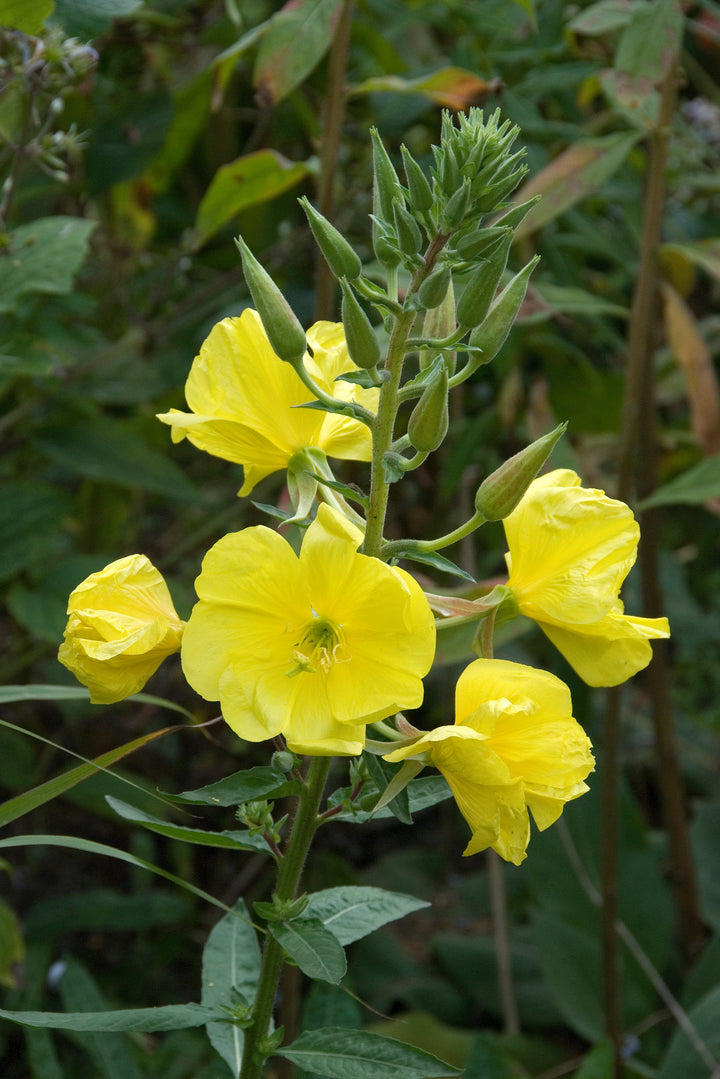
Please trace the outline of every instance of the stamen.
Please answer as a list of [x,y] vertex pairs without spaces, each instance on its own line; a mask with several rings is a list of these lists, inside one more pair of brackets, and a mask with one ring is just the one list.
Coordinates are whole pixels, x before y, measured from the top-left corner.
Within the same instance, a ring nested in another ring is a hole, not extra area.
[[290,677],[303,673],[318,673],[327,674],[335,662],[346,662],[350,657],[342,653],[347,650],[342,629],[329,619],[317,615],[313,608],[313,619],[304,626],[299,639],[293,646],[292,657],[295,664],[286,673]]

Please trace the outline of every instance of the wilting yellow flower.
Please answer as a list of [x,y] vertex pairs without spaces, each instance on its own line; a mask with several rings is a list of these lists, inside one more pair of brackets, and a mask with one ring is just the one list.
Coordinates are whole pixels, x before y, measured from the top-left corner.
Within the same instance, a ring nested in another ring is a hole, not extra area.
[[571,470],[556,470],[533,481],[516,509],[503,522],[509,549],[506,559],[509,572],[508,585],[517,599],[520,613],[534,620],[577,672],[590,686],[617,686],[648,665],[653,654],[648,639],[669,637],[668,619],[625,616],[618,591],[635,561],[640,531],[629,507],[597,490],[580,487],[580,478]]
[[529,838],[528,808],[541,831],[559,818],[566,802],[589,790],[584,780],[594,767],[589,739],[572,715],[570,692],[564,683],[546,672],[508,661],[479,659],[464,670],[456,686],[456,725],[436,728],[406,746],[384,755],[386,760],[394,762],[422,755],[445,776],[459,807],[473,833],[464,855],[470,855],[491,847],[502,857],[518,865],[524,860]]
[[199,598],[183,635],[182,664],[189,683],[207,700],[220,701],[225,721],[245,740],[260,741],[283,733],[294,751],[319,755],[360,753],[364,744],[365,725],[421,703],[423,695],[422,679],[433,661],[435,638],[434,618],[419,586],[406,572],[356,552],[362,534],[337,511],[323,504],[306,533],[299,557],[280,534],[261,525],[224,536],[206,555],[196,587]]
[[144,555],[135,554],[122,558],[92,574],[71,593],[68,606],[69,619],[57,658],[89,689],[91,702],[99,704],[113,703],[140,691],[166,656],[179,651],[183,624],[176,613],[166,584],[160,573]]
[[[367,461],[371,459],[371,437],[367,426],[354,419],[300,406],[313,399],[291,365],[279,359],[271,348],[257,312],[249,308],[236,318],[227,318],[215,325],[192,365],[185,389],[190,414],[174,409],[157,417],[171,427],[174,443],[186,438],[194,445],[210,454],[243,465],[244,482],[239,494],[246,496],[261,479],[277,470],[285,469],[295,453],[314,446],[331,457]],[[367,390],[335,378],[339,375],[357,370],[348,355],[342,323],[318,322],[308,330],[307,339],[312,355],[305,355],[305,366],[317,384],[327,393],[342,400],[355,401],[374,413],[377,407],[378,389]]]

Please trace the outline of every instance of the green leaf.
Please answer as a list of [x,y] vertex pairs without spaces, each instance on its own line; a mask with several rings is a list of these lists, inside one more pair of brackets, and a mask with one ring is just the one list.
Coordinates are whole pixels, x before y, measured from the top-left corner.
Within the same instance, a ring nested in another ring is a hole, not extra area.
[[252,835],[246,831],[232,831],[214,832],[171,824],[154,817],[135,807],[107,794],[105,800],[119,816],[136,824],[142,825],[152,832],[180,841],[219,848],[268,852],[269,848],[264,838],[260,835]]
[[[440,775],[429,775],[411,781],[407,788],[410,812],[414,814],[452,797],[452,793],[444,777]],[[348,810],[333,816],[333,820],[355,823],[364,823],[371,819],[385,819],[394,815],[387,806],[377,812],[370,810]],[[350,793],[350,788],[345,788],[334,792],[327,802],[330,808],[342,802]]]
[[75,275],[86,257],[90,236],[97,222],[61,215],[39,219],[8,232],[9,246],[0,260],[0,312],[12,312],[21,296],[30,292],[61,294],[71,292]]
[[296,780],[289,779],[287,775],[268,766],[258,766],[232,775],[214,783],[194,791],[185,792],[173,797],[174,800],[211,805],[234,806],[257,800],[274,797],[282,797],[299,793],[300,783]]
[[49,1012],[0,1010],[0,1017],[26,1026],[74,1031],[122,1032],[131,1031],[153,1032],[175,1030],[200,1026],[214,1020],[228,1017],[221,1007],[209,1007],[190,1002],[190,1004],[99,1012],[57,1013]]
[[54,18],[62,24],[68,36],[74,36],[82,38],[92,38],[103,32],[109,25],[113,18],[127,15],[141,7],[143,0],[56,0]]
[[278,942],[303,972],[310,978],[338,984],[346,973],[347,965],[344,950],[335,935],[325,927],[319,918],[295,918],[289,922],[268,923],[268,931]]
[[682,1029],[676,1029],[665,1056],[656,1074],[656,1079],[705,1079],[716,1071],[717,1061],[720,1057],[720,985],[716,985],[697,1005],[690,1010],[688,1017],[696,1033],[704,1043],[709,1054],[715,1058],[713,1064],[708,1060],[703,1060]]
[[254,68],[253,81],[260,97],[266,107],[276,104],[300,84],[315,68],[329,48],[343,0],[296,0],[291,4],[286,4],[272,19],[259,48]]
[[40,33],[48,16],[52,13],[54,6],[54,0],[0,0],[0,26],[19,30],[27,35],[36,35]]
[[[80,1044],[91,1057],[99,1074],[108,1079],[142,1079],[128,1039],[121,1033],[91,1031],[76,1032],[74,1040]],[[63,1006],[68,1013],[89,1012],[103,1014],[107,1006],[104,998],[90,974],[78,960],[72,957],[64,961],[64,969],[59,981],[59,990]]]
[[[575,1075],[574,1079],[612,1079],[614,1069],[613,1052],[612,1045],[609,1040],[603,1040],[593,1047],[586,1057],[582,1065]],[[684,1072],[676,1073],[684,1076]]]
[[429,905],[426,901],[410,896],[384,890],[380,888],[360,886],[339,886],[310,894],[305,913],[319,920],[337,939],[341,945],[345,946],[373,932],[383,925]]
[[[202,967],[202,1002],[203,1006],[234,1008],[239,997],[251,1004],[255,998],[260,972],[261,956],[256,933],[249,923],[249,915],[243,899],[239,899],[232,910],[242,917],[224,916],[211,930],[203,950]],[[227,1064],[235,1077],[239,1077],[243,1051],[244,1033],[239,1025],[222,1022],[211,1022],[206,1026],[210,1042]]]
[[678,0],[654,0],[643,4],[635,10],[629,23],[621,36],[616,53],[614,67],[617,72],[625,73],[649,87],[656,87],[672,68],[682,34],[684,22],[682,8]]
[[436,1079],[440,1077],[460,1075],[459,1069],[449,1066],[430,1054],[397,1041],[362,1031],[350,1031],[340,1028],[325,1028],[318,1030],[304,1032],[291,1046],[277,1050],[276,1054],[311,1072],[334,1079]]
[[70,836],[54,835],[21,835],[0,840],[0,848],[10,848],[30,846],[49,846],[76,850],[110,857],[148,871],[169,880],[181,888],[229,913],[230,908],[224,903],[179,877],[127,852],[99,843]]
[[338,481],[330,480],[320,475],[313,473],[308,473],[319,483],[324,486],[336,491],[341,494],[348,500],[360,505],[367,510],[369,506],[369,497],[363,494],[360,489]]
[[428,565],[442,572],[450,574],[471,582],[475,583],[474,577],[458,566],[449,559],[436,552],[422,552],[413,550],[411,551],[404,551],[398,556],[400,560],[408,560]]
[[646,6],[646,0],[601,0],[589,6],[570,19],[568,25],[571,30],[589,36],[601,35],[626,26],[634,12]]
[[705,459],[695,466],[658,489],[640,503],[639,509],[643,510],[658,506],[680,504],[696,505],[720,497],[720,456],[712,456]]
[[104,888],[85,888],[81,891],[40,899],[30,910],[24,919],[28,938],[36,943],[42,940],[51,940],[77,930],[114,933],[143,931],[155,927],[191,920],[193,912],[191,901],[185,896],[167,888],[155,887],[127,894]]
[[[73,752],[29,731],[22,731],[27,735],[35,738],[83,760],[85,763],[24,792],[0,805],[0,828],[71,789],[83,780],[108,767],[137,749],[177,728],[171,727],[150,733],[123,745],[93,760],[88,760]],[[1,719],[0,725],[12,730],[18,731],[22,729]],[[45,699],[24,697],[15,699]]]
[[72,422],[45,429],[35,439],[36,445],[56,463],[72,472],[98,480],[117,483],[124,486],[157,492],[168,498],[197,503],[201,495],[181,469],[168,457],[151,449],[144,441],[136,428],[106,416],[77,418]]
[[24,941],[16,915],[13,910],[0,898],[0,984],[10,988],[17,988],[16,974],[25,957],[25,948]]
[[574,205],[599,189],[622,164],[641,136],[639,131],[631,134],[621,133],[595,139],[579,139],[547,166],[534,175],[517,193],[513,202],[519,204],[539,194],[543,196],[527,215],[515,231],[515,241],[530,235]]
[[[382,796],[399,771],[399,767],[383,761],[372,753],[364,752],[363,757],[371,778]],[[406,785],[387,802],[387,806],[395,817],[403,823],[408,825],[412,824],[412,817],[409,807],[409,794]]]
[[200,203],[196,220],[194,245],[197,250],[212,236],[235,219],[240,212],[249,208],[272,200],[291,188],[309,174],[309,167],[304,163],[290,161],[274,150],[264,149],[240,157],[218,169]]

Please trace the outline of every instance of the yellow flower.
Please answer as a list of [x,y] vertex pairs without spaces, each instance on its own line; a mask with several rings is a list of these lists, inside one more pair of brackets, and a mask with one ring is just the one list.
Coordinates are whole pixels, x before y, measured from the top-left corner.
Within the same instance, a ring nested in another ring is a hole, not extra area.
[[362,536],[339,512],[321,503],[316,519],[306,531],[299,557],[280,534],[260,525],[223,537],[206,555],[196,587],[199,598],[183,635],[182,666],[189,683],[205,700],[220,701],[225,720],[241,738],[257,742],[283,733],[293,751],[317,755],[358,754],[364,745],[365,725],[421,703],[423,695],[422,680],[433,660],[435,641],[434,619],[420,587],[406,572],[356,552]]
[[160,573],[145,556],[136,554],[118,560],[91,575],[72,592],[68,605],[69,619],[57,658],[89,689],[91,702],[99,704],[114,703],[140,691],[166,656],[179,651],[183,624],[176,613],[166,584]]
[[648,665],[653,654],[648,639],[669,637],[668,619],[625,616],[618,592],[636,558],[640,530],[629,507],[597,490],[580,487],[580,478],[571,470],[556,470],[533,481],[516,509],[503,522],[509,549],[506,559],[509,572],[508,585],[517,600],[520,613],[534,620],[587,684],[594,686],[618,685]]
[[529,838],[528,808],[541,831],[559,818],[565,803],[588,790],[584,780],[594,767],[590,741],[572,715],[571,695],[566,685],[549,673],[508,661],[478,659],[465,669],[456,686],[456,725],[436,728],[408,745],[385,755],[384,759],[393,762],[422,755],[445,776],[460,809],[472,831],[472,837],[463,854],[470,855],[491,847],[503,858],[518,865],[524,860]]
[[[371,436],[367,427],[355,419],[301,407],[313,398],[290,364],[279,359],[271,348],[257,312],[247,308],[239,318],[225,318],[213,328],[194,361],[184,390],[191,413],[174,409],[157,417],[171,427],[174,443],[186,438],[194,445],[210,454],[243,465],[244,482],[239,494],[247,495],[260,480],[273,472],[285,469],[295,453],[314,446],[331,457],[367,461],[371,459]],[[308,330],[307,339],[312,355],[306,355],[304,364],[316,383],[329,394],[346,401],[356,401],[374,413],[377,406],[378,390],[366,390],[345,381],[335,381],[338,375],[357,370],[348,356],[342,323],[318,322]]]

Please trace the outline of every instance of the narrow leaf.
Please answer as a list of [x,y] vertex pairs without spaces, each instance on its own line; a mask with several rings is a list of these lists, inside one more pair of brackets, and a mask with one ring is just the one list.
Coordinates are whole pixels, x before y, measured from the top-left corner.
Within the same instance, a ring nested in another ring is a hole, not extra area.
[[218,907],[226,912],[230,912],[230,908],[224,903],[179,877],[129,853],[106,845],[75,837],[58,835],[21,835],[0,840],[0,848],[9,848],[29,846],[50,846],[77,850],[110,857],[147,870],[172,882],[181,888]]
[[0,1010],[0,1018],[32,1027],[79,1031],[99,1031],[110,1032],[135,1031],[150,1032],[174,1030],[200,1026],[212,1021],[227,1017],[227,1013],[220,1007],[209,1007],[189,1002],[189,1004],[102,1012],[55,1013],[51,1012]]
[[308,76],[324,56],[330,45],[343,0],[290,0],[272,19],[258,51],[253,78],[254,84],[263,103],[268,107],[281,101]]
[[[387,788],[392,782],[399,770],[396,766],[382,761],[373,754],[366,752],[363,756],[371,777],[381,795],[384,795]],[[406,786],[393,795],[384,803],[390,809],[394,816],[403,823],[408,825],[412,824],[412,817],[409,807],[409,796]]]
[[235,806],[251,801],[273,797],[281,797],[298,793],[300,789],[300,783],[296,780],[289,779],[287,774],[275,770],[268,766],[259,766],[232,775],[202,788],[173,796],[175,800],[212,805]]
[[238,214],[250,207],[270,201],[294,186],[309,173],[306,163],[291,162],[274,150],[264,149],[238,158],[234,161],[219,168],[201,201],[195,225],[195,249],[199,248],[212,236],[235,219]]
[[310,894],[305,913],[319,920],[337,939],[341,945],[345,946],[368,935],[387,923],[430,905],[426,901],[410,896],[373,887],[353,886],[341,886]]
[[394,75],[386,75],[371,77],[351,87],[349,91],[350,95],[361,95],[382,92],[423,95],[442,107],[457,111],[463,110],[492,93],[497,93],[503,86],[501,79],[484,80],[471,71],[458,67],[446,67],[434,72],[430,75],[414,79],[407,79]]
[[442,1062],[431,1054],[388,1038],[362,1031],[351,1031],[340,1028],[326,1028],[304,1032],[291,1046],[277,1050],[277,1054],[310,1072],[333,1079],[436,1079],[460,1075],[460,1070]]
[[468,573],[449,559],[436,552],[420,552],[414,550],[410,551],[404,551],[397,556],[402,560],[408,560],[428,565],[445,573],[447,573],[475,583],[475,579]]
[[694,314],[678,292],[665,281],[662,286],[663,313],[667,341],[684,376],[693,432],[705,456],[709,456],[720,453],[720,391],[709,345],[702,333]]
[[344,951],[336,936],[317,918],[296,918],[289,922],[273,923],[268,924],[268,930],[303,972],[310,978],[338,984],[346,972],[347,965]]
[[269,852],[269,848],[264,838],[260,835],[252,835],[247,831],[231,831],[215,832],[172,824],[154,817],[135,807],[107,794],[105,800],[118,815],[155,833],[180,841],[219,848]]
[[79,783],[99,771],[106,771],[109,766],[150,742],[180,728],[176,726],[166,728],[143,736],[106,753],[93,760],[88,760],[75,753],[44,738],[8,722],[0,720],[0,725],[36,738],[76,757],[80,757],[85,763],[37,786],[7,801],[0,806],[0,828],[71,789]]
[[[239,899],[232,910],[237,916],[225,915],[210,932],[203,951],[202,966],[202,1005],[213,1008],[234,1007],[239,997],[251,1004],[255,998],[260,971],[261,956],[256,934],[249,921],[248,912],[243,900]],[[207,1032],[211,1044],[226,1062],[236,1078],[240,1075],[244,1038],[243,1030],[236,1024],[214,1021],[207,1024]]]
[[659,488],[641,503],[639,508],[642,510],[658,506],[680,504],[702,504],[713,499],[720,498],[720,456],[714,456],[704,460],[686,472]]

